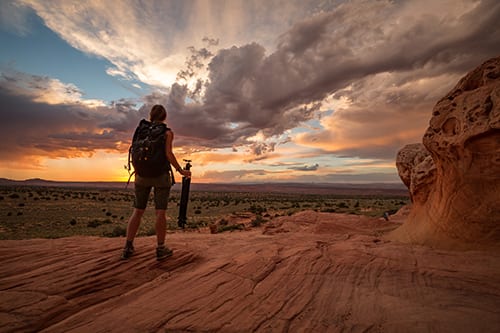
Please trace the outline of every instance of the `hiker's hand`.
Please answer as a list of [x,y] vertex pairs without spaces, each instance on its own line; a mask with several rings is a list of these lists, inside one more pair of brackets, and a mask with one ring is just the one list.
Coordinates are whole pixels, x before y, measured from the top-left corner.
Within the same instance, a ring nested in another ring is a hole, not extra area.
[[182,170],[178,171],[184,176],[188,178],[192,177],[191,176],[191,171],[187,170],[180,169]]

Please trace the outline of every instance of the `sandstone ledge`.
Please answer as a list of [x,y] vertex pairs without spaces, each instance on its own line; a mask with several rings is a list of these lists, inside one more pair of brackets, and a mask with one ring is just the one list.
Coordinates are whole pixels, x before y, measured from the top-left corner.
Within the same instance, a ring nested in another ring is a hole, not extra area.
[[263,234],[264,227],[250,231],[218,234],[200,233],[176,233],[167,237],[175,252],[174,256],[163,263],[157,263],[154,257],[154,237],[140,238],[136,242],[137,255],[127,262],[118,260],[123,239],[77,237],[49,240],[0,241],[0,332],[329,332],[417,332],[428,331],[451,332],[497,332],[500,326],[500,252],[467,251],[455,252],[385,241],[380,237],[400,224],[361,216],[308,212],[278,219],[266,228],[280,232]]

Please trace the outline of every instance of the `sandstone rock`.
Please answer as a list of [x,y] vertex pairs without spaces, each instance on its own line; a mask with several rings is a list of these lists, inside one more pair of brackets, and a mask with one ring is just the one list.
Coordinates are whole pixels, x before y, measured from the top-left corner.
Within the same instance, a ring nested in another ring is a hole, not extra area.
[[419,144],[408,145],[399,152],[396,164],[401,178],[409,189],[413,203],[412,210],[405,224],[390,236],[395,239],[451,247],[462,245],[485,244],[500,244],[500,238],[500,57],[487,61],[461,79],[455,87],[443,98],[434,107],[428,128],[423,138],[423,146]]
[[55,333],[68,332],[310,332],[497,332],[500,324],[500,251],[470,251],[461,252],[409,246],[401,243],[381,241],[380,235],[400,225],[365,216],[305,211],[294,215],[278,217],[274,222],[290,232],[262,235],[260,228],[246,232],[209,234],[207,229],[203,233],[181,232],[170,234],[166,240],[175,253],[167,260],[158,263],[155,257],[156,240],[154,236],[136,238],[136,253],[128,262],[118,259],[124,242],[119,238],[77,237],[54,239],[0,240],[0,333],[35,332]]
[[430,186],[435,180],[435,164],[429,152],[423,144],[418,143],[416,144],[410,144],[401,149],[398,153],[396,163],[399,175],[403,182],[410,189],[410,196],[412,201],[425,202],[432,187]]

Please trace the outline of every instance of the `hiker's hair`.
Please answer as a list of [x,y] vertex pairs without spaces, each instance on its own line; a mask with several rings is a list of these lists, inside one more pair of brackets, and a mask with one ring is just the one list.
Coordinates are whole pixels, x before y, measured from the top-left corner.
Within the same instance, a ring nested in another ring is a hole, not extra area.
[[150,121],[164,121],[166,118],[166,112],[165,108],[161,105],[158,104],[153,106],[150,112]]

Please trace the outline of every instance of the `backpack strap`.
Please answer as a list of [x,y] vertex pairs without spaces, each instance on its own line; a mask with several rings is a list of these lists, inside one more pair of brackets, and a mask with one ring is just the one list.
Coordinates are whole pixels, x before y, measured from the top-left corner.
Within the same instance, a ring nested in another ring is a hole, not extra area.
[[[175,176],[173,171],[172,168],[170,161],[169,162],[167,157],[168,167],[168,171],[170,175],[171,180],[171,184],[172,186],[176,183],[175,180]],[[169,131],[173,131],[168,127],[166,127],[165,135],[165,139],[166,141],[167,132]]]
[[[126,190],[128,186],[132,177],[135,173],[135,169],[132,173],[130,172],[132,168],[131,169],[132,156],[131,158],[132,148],[132,144],[129,148],[128,157],[128,162],[126,166],[125,167],[127,170],[129,174],[129,178],[125,187]],[[139,124],[136,128],[132,139],[132,143],[135,141],[138,135],[140,127],[146,123],[146,124],[150,122],[146,121],[148,120],[142,119]]]

